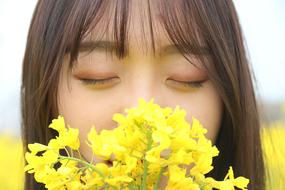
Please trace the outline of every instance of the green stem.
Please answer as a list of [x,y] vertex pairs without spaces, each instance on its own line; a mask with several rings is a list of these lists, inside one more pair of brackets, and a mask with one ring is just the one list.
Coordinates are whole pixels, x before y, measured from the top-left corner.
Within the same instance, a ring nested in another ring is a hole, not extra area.
[[71,157],[66,147],[64,147],[65,152],[66,152],[68,157]]
[[82,158],[81,154],[79,150],[77,150],[77,152],[79,156],[80,159],[82,159]]
[[72,157],[60,156],[59,155],[59,159],[62,160],[66,159],[67,160],[71,160],[76,161],[80,163],[85,165],[86,166],[100,175],[100,177],[104,178],[104,176],[102,172],[98,170],[95,166],[85,161],[81,160],[77,158]]
[[[143,166],[144,164],[143,168],[144,167],[143,173],[142,186],[142,190],[147,190],[147,178],[148,168],[149,162],[145,159],[145,155],[143,160],[144,162]],[[147,130],[146,136],[147,138],[147,147],[146,152],[150,150],[151,148],[152,143],[152,139],[150,130]]]
[[91,159],[90,164],[93,164],[94,156],[94,154],[92,154],[92,158]]
[[160,170],[157,180],[153,189],[156,190],[158,190],[158,186],[161,179],[161,177],[164,169],[163,166]]

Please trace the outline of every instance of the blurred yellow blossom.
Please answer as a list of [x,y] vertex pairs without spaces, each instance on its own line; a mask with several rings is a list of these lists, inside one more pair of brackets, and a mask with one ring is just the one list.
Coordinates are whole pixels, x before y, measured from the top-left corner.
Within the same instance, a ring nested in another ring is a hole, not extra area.
[[17,138],[7,133],[2,133],[4,134],[0,134],[0,189],[7,190],[16,190],[23,189],[23,181],[24,175],[23,170],[24,160],[22,154],[23,153],[21,141]]
[[281,190],[285,189],[285,180],[284,182],[285,176],[285,124],[281,122],[275,122],[265,126],[262,129],[261,133],[264,156],[264,157],[266,168],[266,189],[270,190],[271,189]]

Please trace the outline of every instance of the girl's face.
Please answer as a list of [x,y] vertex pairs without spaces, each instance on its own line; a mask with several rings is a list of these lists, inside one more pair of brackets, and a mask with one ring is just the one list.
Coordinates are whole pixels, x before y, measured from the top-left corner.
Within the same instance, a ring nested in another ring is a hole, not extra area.
[[[116,127],[116,122],[112,121],[112,117],[114,113],[124,113],[125,108],[136,106],[140,97],[148,101],[153,97],[154,102],[163,107],[166,106],[174,108],[178,105],[187,111],[187,121],[191,122],[191,117],[193,116],[200,120],[203,126],[208,129],[207,137],[214,142],[221,122],[223,108],[221,99],[202,66],[198,61],[193,58],[190,60],[200,68],[197,68],[188,62],[171,43],[167,38],[165,32],[158,24],[155,28],[156,56],[151,53],[151,40],[147,38],[143,38],[142,27],[141,23],[145,20],[135,14],[131,14],[128,43],[128,56],[120,60],[115,56],[110,56],[114,43],[105,35],[100,41],[94,39],[91,35],[84,39],[82,43],[83,44],[77,62],[71,72],[68,72],[68,57],[65,58],[60,80],[58,92],[59,114],[63,115],[67,124],[80,130],[80,137],[81,145],[80,150],[85,159],[90,160],[92,155],[92,151],[85,142],[88,133],[92,125],[96,126],[97,131],[104,129],[111,129]],[[90,53],[86,52],[90,44],[93,44],[95,49]],[[133,6],[134,13],[139,6]],[[96,79],[103,80],[95,83]],[[142,49],[146,46],[146,52]],[[94,43],[84,43],[93,41]],[[196,82],[201,80],[201,84]],[[104,50],[109,47],[107,52]]]

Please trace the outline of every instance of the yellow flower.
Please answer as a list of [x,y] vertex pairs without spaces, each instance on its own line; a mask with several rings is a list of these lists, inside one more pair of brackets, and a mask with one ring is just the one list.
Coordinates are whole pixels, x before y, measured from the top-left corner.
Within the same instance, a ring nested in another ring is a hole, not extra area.
[[29,144],[28,147],[28,149],[32,152],[30,153],[34,155],[41,151],[44,151],[48,149],[48,146],[43,145],[38,143],[33,143],[35,144]]
[[93,153],[98,156],[104,159],[110,159],[111,154],[113,153],[117,156],[121,156],[122,152],[126,152],[126,148],[118,144],[118,137],[112,131],[102,130],[99,135],[97,133],[95,129],[96,128],[92,128],[89,134],[88,133],[89,146],[91,146]]
[[175,165],[173,166],[169,166],[169,172],[168,177],[169,175],[169,181],[167,185],[166,190],[177,189],[194,190],[200,190],[200,188],[198,184],[195,184],[195,183],[191,177],[186,177],[186,169],[178,167],[179,166]]
[[176,154],[170,154],[169,159],[167,161],[168,165],[181,165],[179,164],[186,165],[191,165],[189,164],[194,163],[194,160],[192,156],[192,152],[185,151],[188,149],[181,148],[180,150],[179,148],[179,150],[174,153]]
[[69,128],[71,127],[66,128],[64,118],[61,116],[59,116],[58,119],[56,119],[52,120],[52,124],[49,125],[49,128],[51,128],[55,130],[59,133],[59,136],[55,139],[53,139],[50,141],[48,146],[53,148],[56,149],[61,149],[67,146],[73,149],[74,150],[78,150],[80,145],[79,136],[79,130],[77,129]]
[[207,129],[203,128],[203,127],[200,123],[196,118],[192,117],[192,124],[191,128],[190,135],[192,138],[196,138],[205,137],[203,136],[207,133]]
[[61,134],[67,131],[66,127],[65,126],[65,122],[63,117],[62,116],[58,116],[58,118],[57,119],[53,119],[51,125],[50,123],[49,128],[51,128],[55,130],[60,134]]
[[[63,117],[59,116],[49,127],[57,131],[59,136],[50,140],[47,146],[36,143],[28,146],[30,151],[26,153],[26,159],[28,163],[24,170],[34,174],[36,181],[44,183],[46,188],[51,189],[141,189],[157,189],[162,175],[169,178],[166,189],[185,189],[193,190],[204,189],[210,190],[213,188],[225,190],[237,187],[245,189],[248,183],[248,179],[242,177],[234,178],[233,171],[231,167],[224,181],[217,181],[212,178],[205,178],[205,174],[209,173],[213,169],[212,162],[213,157],[217,156],[219,152],[217,148],[205,137],[207,131],[196,118],[192,117],[192,122],[191,126],[186,120],[186,111],[177,106],[173,111],[170,107],[162,108],[158,105],[153,103],[153,98],[149,103],[140,98],[138,107],[125,109],[127,115],[117,114],[113,114],[113,120],[117,122],[118,126],[114,129],[110,130],[103,130],[98,133],[93,125],[87,137],[87,143],[92,150],[93,157],[99,157],[108,160],[112,159],[112,165],[108,166],[103,163],[92,163],[72,156],[72,150],[79,150],[78,130],[70,127],[66,127]],[[63,156],[59,154],[62,149],[67,151],[66,147],[71,147],[71,154],[68,156]]]
[[52,150],[47,150],[40,156],[35,155],[35,152],[29,153],[28,151],[25,155],[26,160],[28,164],[28,165],[25,166],[24,170],[30,172],[28,173],[32,173],[36,171],[40,171],[45,170],[46,165],[52,164],[56,162],[59,154]]
[[248,188],[246,188],[249,182],[249,180],[243,177],[240,177],[234,178],[234,175],[232,167],[230,167],[228,173],[225,178],[224,180],[229,181],[235,186],[243,190],[246,189]]

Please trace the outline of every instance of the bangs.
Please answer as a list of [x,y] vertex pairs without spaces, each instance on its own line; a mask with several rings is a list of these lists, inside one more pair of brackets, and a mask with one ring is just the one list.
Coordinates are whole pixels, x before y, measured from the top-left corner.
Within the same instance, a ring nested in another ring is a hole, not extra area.
[[[66,53],[70,53],[70,68],[72,68],[76,62],[78,55],[81,50],[90,53],[95,49],[95,46],[92,47],[92,42],[105,38],[109,41],[114,42],[114,51],[108,51],[109,46],[104,46],[106,51],[111,52],[111,56],[115,56],[121,59],[129,55],[129,44],[130,40],[140,40],[134,42],[141,45],[144,52],[151,52],[155,57],[160,44],[159,38],[162,34],[166,37],[163,40],[171,44],[192,64],[196,66],[191,59],[199,60],[205,62],[206,55],[212,54],[206,40],[208,34],[200,28],[202,21],[198,12],[199,8],[193,1],[178,0],[174,2],[169,0],[149,1],[150,0],[142,1],[118,0],[117,1],[103,0],[75,1],[71,14],[67,23],[71,24],[69,31],[62,35],[68,34],[68,45]],[[132,34],[129,27],[132,23],[132,19],[137,16],[139,17],[138,28],[140,32],[140,39],[136,39],[131,38]]]

